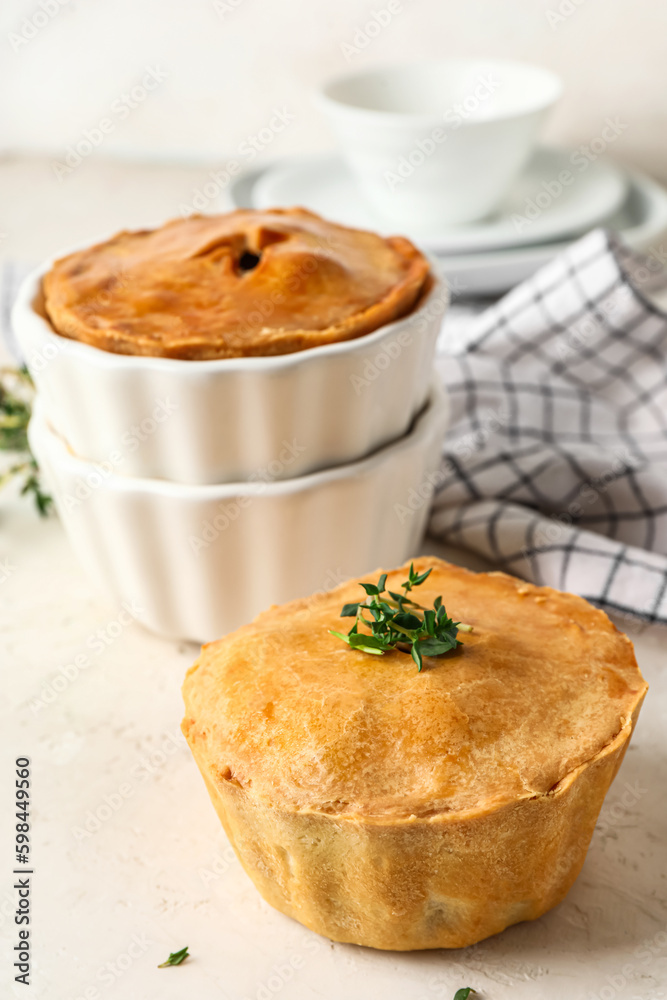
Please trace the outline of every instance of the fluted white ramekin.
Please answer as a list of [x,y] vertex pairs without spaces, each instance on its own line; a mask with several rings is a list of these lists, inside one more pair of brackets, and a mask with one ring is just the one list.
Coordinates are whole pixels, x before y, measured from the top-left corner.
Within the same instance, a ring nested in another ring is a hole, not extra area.
[[67,441],[76,454],[97,462],[110,462],[118,474],[198,484],[289,478],[355,460],[403,435],[427,398],[436,340],[447,303],[447,288],[439,278],[419,307],[408,316],[357,339],[279,356],[196,361],[113,354],[56,334],[45,315],[40,285],[49,263],[31,274],[22,285],[13,313],[14,331],[50,423]]
[[292,479],[272,482],[196,486],[116,475],[109,464],[92,464],[76,457],[49,424],[38,396],[29,429],[30,443],[77,555],[89,573],[117,602],[130,602],[142,623],[165,636],[210,641],[248,621],[267,606],[325,590],[350,577],[403,562],[416,548],[423,531],[436,476],[449,407],[444,390],[431,385],[428,403],[404,437],[361,461]]

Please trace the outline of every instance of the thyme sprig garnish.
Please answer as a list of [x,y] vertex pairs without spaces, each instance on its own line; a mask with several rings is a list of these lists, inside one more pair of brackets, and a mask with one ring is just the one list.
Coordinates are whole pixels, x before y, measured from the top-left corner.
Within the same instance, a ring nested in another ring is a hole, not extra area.
[[189,956],[189,948],[187,946],[176,952],[170,954],[168,958],[162,963],[158,965],[158,968],[163,968],[173,966],[177,966],[183,963]]
[[39,512],[44,517],[48,512],[53,499],[42,490],[37,463],[30,451],[27,435],[27,429],[32,407],[33,383],[26,369],[1,368],[0,373],[0,451],[16,453],[16,460],[0,473],[0,488],[18,477],[23,479],[21,490],[21,495],[32,495]]
[[[435,598],[432,609],[426,608],[408,596],[414,588],[423,584],[431,572],[431,568],[419,575],[411,562],[408,580],[401,584],[403,593],[386,590],[387,573],[382,574],[376,584],[360,583],[367,595],[366,601],[344,604],[339,617],[355,617],[355,623],[347,634],[334,630],[329,631],[353,648],[374,655],[381,655],[392,649],[409,652],[421,672],[424,655],[435,657],[454,650],[461,644],[457,637],[458,631],[472,631],[472,627],[452,620],[447,615],[440,596]],[[371,632],[359,632],[360,625],[366,626]]]

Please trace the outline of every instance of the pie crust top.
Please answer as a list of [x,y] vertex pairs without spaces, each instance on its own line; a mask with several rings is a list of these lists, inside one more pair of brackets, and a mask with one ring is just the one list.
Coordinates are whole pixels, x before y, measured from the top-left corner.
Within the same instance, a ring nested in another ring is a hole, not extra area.
[[409,313],[430,284],[428,260],[404,237],[386,237],[337,225],[301,208],[264,210],[240,210],[218,216],[195,216],[170,221],[156,230],[121,232],[109,240],[59,259],[42,279],[46,312],[56,332],[108,352],[198,360],[283,354],[359,337]]
[[[269,609],[250,624],[205,647],[186,679],[184,732],[214,782],[238,784],[250,797],[289,811],[319,813],[392,822],[445,813],[479,814],[516,800],[547,794],[566,775],[593,759],[610,744],[628,722],[646,690],[630,641],[602,613],[577,596],[531,585],[501,573],[476,574],[433,558],[414,560],[418,572],[433,568],[416,599],[427,607],[440,594],[449,616],[472,625],[472,633],[458,633],[463,644],[457,652],[425,660],[421,674],[409,655],[395,650],[380,657],[353,650],[327,630],[348,630],[353,620],[338,617],[343,603],[364,599],[357,581],[351,581],[330,592]],[[407,566],[389,573],[387,589],[398,590],[408,571]],[[375,583],[378,573],[361,578]]]

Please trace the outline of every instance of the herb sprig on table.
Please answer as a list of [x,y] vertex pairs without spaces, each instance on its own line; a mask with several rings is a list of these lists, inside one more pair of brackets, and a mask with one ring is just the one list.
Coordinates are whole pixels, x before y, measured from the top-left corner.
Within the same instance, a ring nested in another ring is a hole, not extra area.
[[[347,634],[333,630],[329,631],[353,648],[370,654],[381,655],[393,649],[409,652],[421,672],[424,656],[436,657],[455,649],[461,644],[457,637],[458,631],[472,631],[472,627],[452,620],[447,615],[440,595],[434,600],[432,609],[426,608],[408,596],[414,589],[424,583],[430,574],[431,568],[419,575],[411,562],[408,580],[401,584],[403,593],[386,590],[387,573],[382,574],[376,584],[360,583],[367,595],[366,601],[344,604],[340,617],[355,617],[355,623]],[[366,626],[371,632],[359,631],[360,625]]]
[[16,460],[0,473],[0,488],[18,477],[22,479],[21,495],[32,495],[40,515],[45,516],[48,512],[53,499],[43,491],[40,481],[38,466],[30,451],[27,435],[27,428],[31,413],[31,404],[33,392],[33,383],[26,369],[1,368],[0,373],[0,451],[16,453]]
[[176,952],[170,954],[168,958],[162,963],[158,965],[158,968],[164,968],[172,966],[177,966],[183,963],[189,956],[189,947],[187,946]]

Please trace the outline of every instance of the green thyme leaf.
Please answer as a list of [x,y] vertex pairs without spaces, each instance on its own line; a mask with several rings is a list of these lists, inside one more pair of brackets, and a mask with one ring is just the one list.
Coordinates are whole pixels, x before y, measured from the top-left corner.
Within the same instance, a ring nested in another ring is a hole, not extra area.
[[354,648],[356,648],[363,652],[369,653],[375,655],[383,655],[385,650],[379,648],[375,648],[371,646],[364,643],[360,643],[358,644],[354,644]]
[[31,495],[41,516],[45,516],[49,511],[52,500],[42,489],[37,464],[30,451],[27,435],[27,429],[31,414],[33,389],[32,381],[26,369],[2,368],[0,372],[0,451],[15,453],[18,460],[0,474],[0,487],[17,478],[22,479],[21,495]]
[[331,634],[345,642],[345,643],[350,644],[350,635],[353,633],[347,634],[334,630],[329,630],[330,634]]
[[368,635],[360,633],[354,633],[348,637],[349,643],[353,648],[362,648],[366,650],[370,650],[383,652],[392,647],[387,642],[373,635]]
[[159,968],[163,968],[171,966],[177,966],[183,963],[189,956],[189,948],[187,946],[179,951],[170,954],[167,960],[157,966]]
[[470,987],[466,987],[458,989],[454,996],[454,1000],[468,1000],[469,996],[476,993],[474,989]]
[[[446,615],[441,596],[435,598],[432,609],[424,608],[407,595],[414,587],[422,585],[431,573],[431,568],[419,575],[411,563],[408,578],[402,585],[403,593],[386,590],[387,573],[383,573],[376,584],[360,583],[367,596],[364,602],[344,604],[340,617],[355,617],[354,624],[347,634],[333,630],[328,631],[352,648],[376,655],[395,649],[409,653],[421,672],[423,665],[423,656],[440,656],[455,649],[461,644],[457,637],[458,631],[472,631],[472,627],[454,621]],[[360,625],[366,630],[360,632]]]
[[454,637],[444,635],[440,638],[430,637],[420,642],[419,647],[422,655],[433,656],[438,656],[457,648],[458,640]]
[[343,633],[333,630],[329,630],[331,634],[341,639],[353,648],[378,655],[381,655],[391,647],[382,641],[377,639],[372,635],[368,635],[356,632],[356,626],[346,635]]
[[409,579],[402,584],[401,586],[408,591],[412,589],[413,587],[421,585],[428,577],[432,571],[432,569],[428,569],[422,574],[418,574],[415,572],[413,563],[411,563],[409,571]]
[[401,626],[402,628],[410,630],[416,630],[422,627],[422,620],[412,613],[402,613],[400,612],[393,616],[393,623]]

